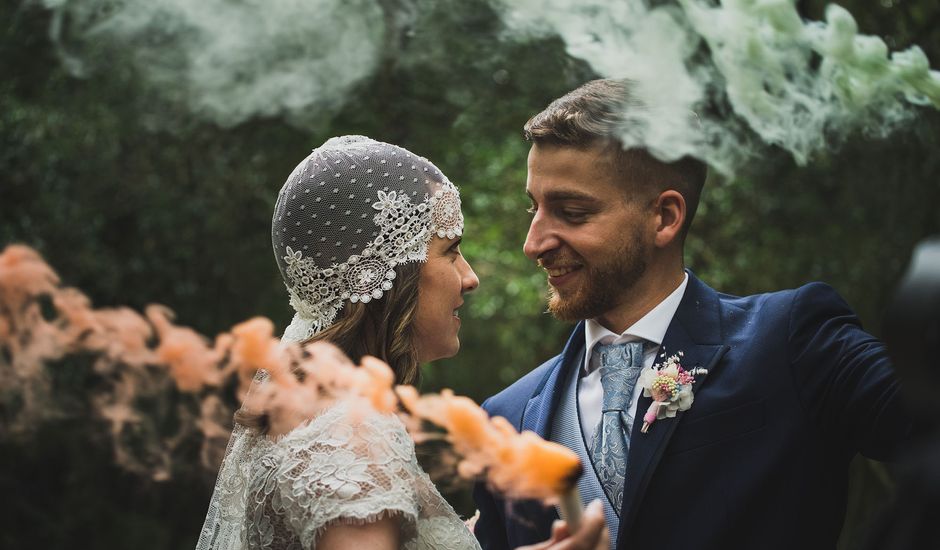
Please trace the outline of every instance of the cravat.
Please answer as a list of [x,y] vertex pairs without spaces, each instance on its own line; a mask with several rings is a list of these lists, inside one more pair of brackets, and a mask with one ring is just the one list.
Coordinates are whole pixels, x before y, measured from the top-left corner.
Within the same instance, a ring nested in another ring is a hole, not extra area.
[[595,431],[591,449],[591,457],[599,480],[618,514],[622,502],[631,428],[628,423],[626,412],[630,407],[636,382],[643,365],[643,342],[627,342],[618,344],[600,345],[595,346],[593,353],[598,355],[599,368],[603,390],[603,409],[601,419]]

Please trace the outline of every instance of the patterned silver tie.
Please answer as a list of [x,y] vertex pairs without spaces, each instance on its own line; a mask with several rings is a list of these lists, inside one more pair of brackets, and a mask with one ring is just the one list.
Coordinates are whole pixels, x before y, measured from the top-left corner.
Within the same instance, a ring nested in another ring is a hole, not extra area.
[[592,353],[597,354],[603,391],[603,413],[594,435],[591,451],[591,458],[600,481],[619,517],[622,501],[631,429],[626,412],[630,408],[636,382],[643,365],[643,342],[627,342],[622,344],[596,345]]

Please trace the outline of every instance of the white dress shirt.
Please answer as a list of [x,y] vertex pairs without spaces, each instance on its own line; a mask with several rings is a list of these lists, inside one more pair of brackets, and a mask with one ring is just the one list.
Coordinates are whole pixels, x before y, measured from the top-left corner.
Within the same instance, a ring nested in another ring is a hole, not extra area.
[[[595,430],[601,418],[603,401],[603,391],[597,358],[592,359],[592,350],[596,344],[609,344],[643,340],[647,342],[644,348],[644,368],[649,368],[653,363],[659,351],[662,341],[683,296],[688,282],[688,274],[684,273],[684,279],[674,291],[644,316],[618,336],[593,319],[587,320],[585,334],[586,342],[584,359],[578,393],[578,403],[581,426],[587,446],[591,447]],[[637,403],[643,389],[637,384],[634,389],[631,407],[627,414],[628,420],[631,427],[637,411]]]

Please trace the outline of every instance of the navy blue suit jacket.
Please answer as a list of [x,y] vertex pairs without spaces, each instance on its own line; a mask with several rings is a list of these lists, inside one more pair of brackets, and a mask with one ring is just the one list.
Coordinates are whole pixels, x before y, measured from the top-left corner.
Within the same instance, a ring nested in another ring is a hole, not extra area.
[[[683,367],[709,370],[695,381],[693,406],[673,419],[657,420],[646,435],[641,433],[642,416],[652,399],[640,397],[630,448],[620,531],[616,544],[617,549],[834,549],[845,516],[848,463],[858,451],[871,458],[890,459],[911,434],[909,416],[901,404],[898,386],[883,343],[863,331],[858,318],[831,287],[817,282],[797,289],[745,297],[718,294],[690,273],[688,287],[664,338],[663,349],[667,354],[684,351]],[[548,439],[567,370],[580,367],[584,354],[584,324],[578,323],[562,352],[483,404],[490,415],[506,417],[517,429],[529,429]],[[484,549],[512,548],[548,539],[555,510],[530,501],[506,502],[479,484],[473,492],[481,515],[475,530]]]

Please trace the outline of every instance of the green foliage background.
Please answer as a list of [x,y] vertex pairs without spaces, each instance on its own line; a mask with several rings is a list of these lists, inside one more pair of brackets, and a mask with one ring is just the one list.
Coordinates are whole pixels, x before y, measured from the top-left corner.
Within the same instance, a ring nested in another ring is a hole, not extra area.
[[[49,13],[36,3],[0,0],[0,246],[19,241],[38,249],[70,285],[89,293],[97,306],[167,304],[182,322],[210,336],[256,314],[270,317],[282,328],[291,316],[270,249],[269,224],[277,191],[296,162],[331,135],[359,133],[401,145],[433,160],[462,190],[467,221],[464,250],[483,283],[467,303],[460,356],[426,366],[424,390],[452,387],[480,401],[560,350],[569,328],[544,314],[544,278],[520,253],[528,223],[524,193],[526,145],[520,137],[522,123],[551,100],[594,76],[586,65],[567,56],[561,41],[514,42],[501,37],[499,20],[484,1],[428,4],[415,28],[435,27],[434,34],[417,32],[401,47],[414,53],[407,63],[390,59],[373,78],[359,86],[341,111],[304,128],[276,118],[257,118],[232,128],[218,128],[143,84],[132,65],[115,62],[80,79],[66,70],[49,35]],[[876,335],[885,306],[917,240],[940,232],[940,115],[926,109],[911,127],[883,141],[853,140],[800,169],[778,151],[732,181],[710,180],[688,246],[687,264],[713,288],[744,295],[823,279],[837,287]],[[0,543],[1,547],[192,548],[203,518],[214,475],[195,466],[195,455],[181,457],[171,482],[155,483],[122,471],[112,463],[107,442],[79,415],[45,424],[38,432],[0,442]],[[928,0],[845,1],[864,33],[881,35],[896,49],[919,43],[935,63],[940,57],[939,8]],[[891,492],[884,468],[859,460],[853,466],[852,496],[842,546],[850,549],[861,540],[868,518]],[[824,2],[800,2],[803,15],[820,20]],[[472,510],[465,491],[450,494],[462,513]],[[60,395],[82,391],[80,379],[60,385]]]

